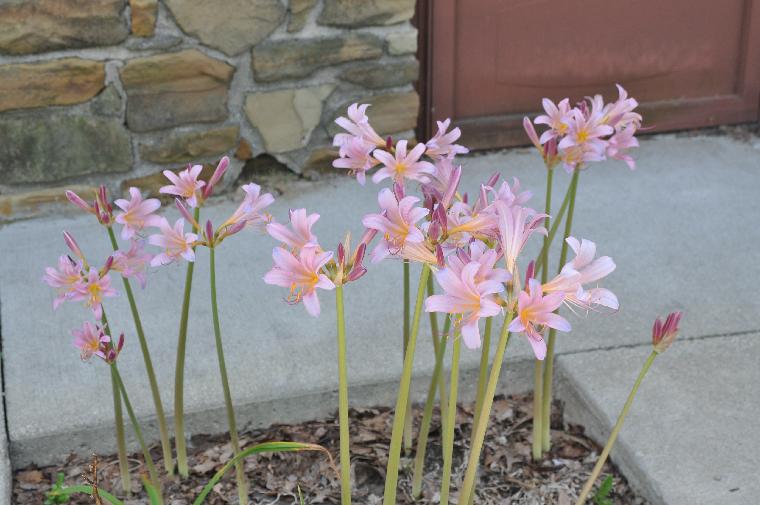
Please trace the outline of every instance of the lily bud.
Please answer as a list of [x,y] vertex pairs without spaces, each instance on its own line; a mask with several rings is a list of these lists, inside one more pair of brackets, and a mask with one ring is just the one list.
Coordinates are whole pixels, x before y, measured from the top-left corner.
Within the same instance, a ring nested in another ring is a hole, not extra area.
[[440,226],[437,221],[433,221],[430,225],[428,231],[428,236],[433,242],[437,241],[440,235]]
[[73,253],[80,259],[85,260],[84,255],[81,250],[77,243],[73,237],[69,232],[65,231],[63,234],[64,240],[66,244]]
[[355,270],[357,266],[361,266],[363,261],[367,246],[366,243],[361,243],[358,247],[355,253],[353,261],[354,269]]
[[352,282],[357,280],[367,273],[367,269],[362,266],[354,267],[351,271],[346,277],[346,281]]
[[528,265],[526,269],[525,286],[529,285],[529,281],[535,277],[535,262],[533,259]]
[[445,259],[442,247],[439,243],[436,246],[436,255],[437,263],[440,268],[444,268],[445,264]]
[[664,324],[658,316],[654,323],[652,333],[652,342],[656,353],[661,353],[667,350],[671,345],[677,336],[680,329],[679,325],[682,314],[681,312],[672,312],[667,317]]
[[527,116],[523,118],[523,127],[526,133],[531,141],[535,147],[540,149],[541,145],[537,134],[534,126],[530,119]]
[[457,256],[463,264],[467,264],[471,261],[471,257],[470,256],[465,249],[461,248],[459,248],[455,251]]
[[224,235],[225,237],[233,235],[239,232],[243,229],[244,229],[247,223],[246,221],[240,221],[226,228]]
[[393,191],[398,201],[400,201],[404,198],[405,194],[403,183],[395,182],[393,186]]
[[342,242],[338,244],[337,249],[338,264],[342,267],[345,263],[345,249]]
[[120,352],[122,349],[124,345],[124,342],[125,338],[124,333],[121,333],[119,337],[119,338],[117,346],[117,352]]
[[492,188],[495,187],[495,186],[498,181],[500,177],[500,173],[495,173],[486,181],[485,185]]
[[214,186],[220,181],[226,172],[229,165],[229,158],[225,155],[219,162],[212,176],[207,183],[203,188],[202,194],[204,199],[210,197],[213,191]]
[[94,208],[80,197],[73,191],[68,190],[64,192],[66,196],[69,201],[81,209],[87,212],[94,213]]
[[388,136],[386,139],[386,148],[389,152],[392,148],[393,150],[393,140],[391,136]]
[[556,157],[558,154],[557,142],[556,138],[552,138],[545,144],[544,149],[544,153],[545,157],[550,159]]
[[459,165],[453,172],[447,188],[446,192],[441,200],[441,204],[446,208],[450,206],[456,192],[461,179],[462,168]]
[[175,198],[175,205],[184,219],[190,223],[192,227],[196,229],[200,226],[198,224],[183,202],[180,198]]
[[213,247],[214,243],[214,233],[213,226],[210,220],[207,220],[205,228],[205,232],[207,241],[209,247]]
[[106,261],[104,265],[101,273],[101,277],[105,275],[110,271],[112,267],[114,262],[114,258],[113,256],[109,256]]

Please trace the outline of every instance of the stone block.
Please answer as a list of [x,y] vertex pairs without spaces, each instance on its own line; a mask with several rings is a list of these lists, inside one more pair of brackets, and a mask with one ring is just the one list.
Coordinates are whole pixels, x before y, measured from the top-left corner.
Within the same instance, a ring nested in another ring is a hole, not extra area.
[[74,58],[65,58],[44,62],[0,65],[0,111],[82,103],[97,95],[104,88],[105,66],[103,62]]
[[229,126],[199,132],[179,133],[173,133],[165,136],[152,144],[141,144],[139,148],[140,158],[144,160],[159,163],[169,163],[192,162],[196,160],[222,154],[234,148],[238,138],[239,126]]
[[130,0],[131,14],[131,28],[133,36],[142,37],[152,37],[154,33],[158,10],[158,4],[157,0]]
[[313,130],[319,123],[324,101],[334,89],[333,84],[307,88],[282,90],[250,94],[246,97],[245,110],[249,120],[258,129],[264,140],[266,151],[272,153],[281,153],[298,149],[307,144]]
[[128,97],[127,106],[127,123],[131,130],[141,132],[155,130],[190,123],[223,121],[227,116],[227,90],[235,68],[222,61],[209,57],[197,50],[193,49],[129,60],[121,70],[121,78]]
[[347,69],[340,74],[340,78],[345,81],[367,88],[380,88],[401,86],[416,81],[419,77],[419,63],[415,60],[411,59],[381,63],[376,62],[355,65]]
[[410,54],[417,54],[418,35],[416,30],[409,30],[407,31],[394,32],[388,35],[386,39],[387,43],[387,50],[389,54],[394,56]]
[[353,0],[325,0],[325,5],[318,19],[318,23],[323,25],[347,27],[382,25],[391,25],[411,19],[414,14],[415,0],[385,0],[381,1]]
[[252,54],[252,65],[254,76],[257,81],[267,82],[279,80],[305,77],[322,67],[358,60],[376,59],[382,55],[383,43],[379,37],[369,34],[351,34],[346,36],[302,39],[293,38],[281,40],[267,41],[255,47]]
[[95,187],[79,185],[49,188],[17,194],[0,195],[0,220],[8,220],[16,218],[36,216],[43,212],[47,207],[56,204],[64,204],[68,202],[64,191],[70,190],[75,192],[87,201],[93,200],[97,191]]
[[287,32],[292,33],[297,32],[303,29],[307,21],[309,15],[313,9],[317,2],[317,0],[290,0],[288,9],[290,16],[288,23]]
[[[371,124],[380,135],[384,135],[402,132],[413,129],[417,126],[419,107],[419,97],[416,91],[407,91],[409,92],[390,93],[372,96],[347,102],[337,109],[333,117],[345,116],[348,106],[355,102],[372,104],[367,110],[367,115]],[[330,135],[344,131],[332,121],[328,127]]]
[[219,50],[230,56],[237,54],[263,40],[284,21],[286,9],[279,0],[225,0],[224,5],[206,0],[165,0],[180,27],[184,32],[199,39],[203,44]]
[[126,172],[132,168],[132,156],[129,134],[118,119],[67,115],[59,112],[48,112],[44,114],[0,118],[0,138],[4,139],[0,144],[0,177],[6,184],[33,183],[47,183],[81,175]]
[[0,3],[0,53],[17,55],[76,48],[113,45],[123,42],[127,37],[128,33],[126,21],[122,15],[125,5],[125,0],[6,0]]

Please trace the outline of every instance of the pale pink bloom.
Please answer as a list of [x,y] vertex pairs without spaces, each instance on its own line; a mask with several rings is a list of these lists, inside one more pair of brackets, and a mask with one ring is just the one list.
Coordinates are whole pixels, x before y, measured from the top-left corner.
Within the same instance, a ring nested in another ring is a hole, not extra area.
[[494,197],[494,201],[503,201],[508,207],[519,206],[523,206],[534,196],[530,190],[522,191],[519,179],[513,176],[513,184],[511,186],[504,180],[498,190],[494,188],[492,190]]
[[562,162],[565,169],[568,173],[572,173],[572,171],[588,162],[603,161],[605,157],[604,151],[598,151],[599,146],[588,143],[583,145],[567,147],[559,152],[559,158]]
[[461,249],[457,250],[455,254],[450,256],[447,261],[447,267],[458,275],[460,275],[465,266],[472,263],[477,263],[481,266],[475,274],[475,282],[480,282],[488,280],[504,283],[511,279],[510,273],[504,269],[495,267],[496,262],[500,259],[500,255],[496,250],[488,248],[485,243],[479,240],[474,240],[469,245],[469,250]]
[[539,144],[543,144],[551,139],[565,135],[568,131],[571,118],[569,102],[569,98],[565,98],[555,105],[553,101],[547,98],[542,98],[542,104],[546,113],[538,116],[534,121],[535,124],[543,124],[549,127],[541,136],[539,140]]
[[281,242],[292,250],[297,252],[305,248],[319,248],[318,240],[316,236],[312,231],[312,226],[319,220],[320,215],[316,213],[308,214],[305,208],[289,210],[290,223],[290,227],[279,223],[271,222],[266,227],[267,233],[275,239]]
[[89,322],[85,322],[81,328],[72,330],[71,333],[75,337],[73,345],[80,350],[80,356],[82,360],[86,361],[95,355],[105,360],[108,347],[111,339],[100,327]]
[[184,198],[189,206],[194,208],[198,206],[198,192],[206,183],[197,179],[203,169],[203,165],[195,165],[184,170],[177,174],[169,170],[164,170],[163,174],[169,179],[172,184],[160,188],[160,193],[175,195]]
[[404,179],[414,180],[423,183],[429,182],[430,178],[429,176],[435,173],[435,166],[429,162],[420,160],[426,149],[425,144],[419,143],[410,151],[407,153],[407,140],[400,140],[396,145],[395,152],[395,156],[381,149],[374,150],[373,156],[384,165],[372,177],[373,182],[378,183],[387,178],[392,178],[394,182],[403,184]]
[[81,281],[83,265],[81,261],[75,261],[68,256],[64,255],[59,257],[58,264],[58,268],[48,267],[45,269],[45,273],[42,279],[49,286],[55,289],[58,295],[52,303],[55,310],[65,301],[70,298],[76,285]]
[[[413,243],[407,241],[403,248],[397,255],[399,258],[422,264],[435,265],[439,263],[439,259],[436,254],[425,242]],[[375,262],[374,257],[374,250],[373,252],[372,261]]]
[[446,245],[450,248],[464,247],[470,242],[472,238],[486,238],[495,236],[498,231],[498,217],[493,213],[486,210],[479,212],[474,212],[470,206],[463,202],[459,201],[454,203],[447,214],[447,240]]
[[682,314],[681,312],[672,312],[667,317],[664,324],[659,317],[654,322],[652,334],[652,341],[655,352],[660,353],[664,352],[670,347],[677,336],[679,331],[679,325]]
[[166,219],[163,217],[159,226],[160,233],[152,235],[148,238],[148,242],[152,245],[158,246],[161,250],[160,254],[155,255],[151,261],[151,266],[157,266],[169,264],[181,257],[190,262],[195,261],[195,254],[193,247],[198,238],[197,234],[184,232],[185,221],[181,217],[176,221],[173,228]]
[[557,276],[543,286],[543,290],[548,293],[561,292],[565,294],[565,302],[588,310],[595,306],[603,306],[616,311],[620,306],[617,298],[610,290],[597,287],[587,288],[583,285],[595,283],[608,275],[615,270],[616,266],[613,260],[607,256],[596,258],[596,243],[583,239],[579,242],[575,237],[569,237],[565,240],[577,256],[565,265]]
[[333,145],[337,146],[341,146],[350,141],[351,137],[358,137],[370,142],[379,147],[385,146],[386,142],[375,131],[369,123],[366,113],[369,104],[360,104],[355,103],[350,105],[347,111],[348,118],[342,117],[337,118],[335,122],[349,133],[347,134],[343,133],[335,135]]
[[453,184],[458,184],[457,173],[458,171],[461,178],[461,167],[454,166],[452,160],[448,158],[436,159],[434,165],[435,171],[431,175],[429,182],[424,187],[433,190],[443,197],[451,188]]
[[632,111],[638,106],[637,100],[633,98],[629,98],[626,90],[621,85],[616,84],[619,94],[618,100],[605,106],[604,110],[603,121],[610,125],[617,131],[632,126],[637,129],[640,127],[642,120],[642,115]]
[[129,187],[130,199],[118,199],[114,202],[123,212],[116,215],[115,222],[123,225],[121,233],[121,238],[125,240],[131,239],[146,227],[156,227],[160,221],[160,217],[153,213],[160,208],[161,204],[158,199],[144,199],[138,188],[134,187]]
[[232,215],[220,228],[239,226],[242,223],[257,230],[262,229],[271,221],[271,216],[263,210],[274,202],[274,198],[270,193],[261,194],[261,187],[254,183],[249,183],[241,187],[245,193],[244,200]]
[[417,222],[428,214],[429,210],[414,205],[420,200],[412,196],[403,197],[400,202],[389,188],[384,188],[379,192],[378,201],[383,213],[365,215],[362,222],[365,227],[377,230],[383,234],[383,238],[374,249],[371,256],[372,262],[380,261],[389,255],[402,253],[406,245],[413,243],[420,243],[424,241],[424,236],[421,230],[416,226]]
[[352,137],[340,146],[339,155],[341,157],[333,161],[332,166],[336,168],[348,169],[351,174],[355,174],[358,182],[364,186],[366,179],[366,172],[379,162],[370,155],[378,147],[371,142],[359,137]]
[[445,268],[439,271],[434,276],[444,291],[444,295],[432,295],[425,300],[425,311],[430,312],[442,312],[452,314],[461,314],[463,318],[457,323],[465,344],[470,349],[479,348],[481,343],[478,322],[481,317],[489,317],[497,315],[501,312],[501,307],[493,295],[504,291],[505,287],[502,283],[496,280],[476,280],[482,265],[477,260],[467,264],[458,272],[450,268]]
[[320,252],[315,248],[310,247],[301,250],[297,257],[285,248],[278,247],[273,250],[274,267],[264,276],[264,281],[268,284],[289,288],[290,292],[288,298],[289,303],[297,303],[303,301],[305,308],[310,315],[317,317],[320,313],[320,305],[316,292],[317,288],[328,290],[334,289],[335,285],[325,274],[321,273],[321,269],[332,257],[332,252]]
[[84,300],[86,306],[92,310],[96,319],[102,318],[102,302],[104,297],[112,297],[117,295],[117,291],[110,286],[110,277],[107,273],[103,275],[95,268],[90,268],[89,272],[84,275],[73,287],[69,299],[75,301],[80,300]]
[[465,154],[470,151],[465,147],[454,143],[461,135],[461,130],[457,127],[448,132],[446,132],[451,122],[450,118],[443,121],[437,121],[438,129],[436,133],[426,144],[426,154],[433,159],[452,158],[458,154]]
[[523,332],[528,338],[537,359],[542,360],[546,357],[546,345],[542,335],[543,331],[548,327],[564,332],[571,331],[571,325],[567,320],[557,314],[552,313],[563,303],[564,293],[551,293],[543,296],[542,287],[539,281],[531,278],[528,282],[527,290],[521,291],[518,296],[518,304],[516,317],[512,321],[509,327],[510,332]]
[[520,206],[509,207],[504,201],[497,200],[495,204],[499,221],[499,238],[508,271],[514,276],[517,258],[531,235],[535,233],[546,235],[548,231],[541,225],[547,216],[543,214],[538,214],[531,209]]
[[593,151],[603,153],[607,143],[601,138],[613,133],[614,129],[610,126],[601,122],[600,112],[597,112],[593,106],[590,114],[588,118],[579,109],[572,109],[570,113],[567,133],[560,141],[558,145],[560,152],[566,149],[577,146],[584,146]]
[[628,153],[628,149],[640,146],[634,135],[637,129],[633,126],[629,126],[618,131],[609,138],[606,150],[606,155],[610,158],[620,160],[625,162],[631,170],[635,169],[635,161]]
[[114,260],[111,269],[120,273],[126,278],[133,278],[137,279],[143,289],[146,284],[146,267],[151,263],[152,255],[144,251],[144,241],[138,240],[133,240],[128,251],[116,251],[113,256]]

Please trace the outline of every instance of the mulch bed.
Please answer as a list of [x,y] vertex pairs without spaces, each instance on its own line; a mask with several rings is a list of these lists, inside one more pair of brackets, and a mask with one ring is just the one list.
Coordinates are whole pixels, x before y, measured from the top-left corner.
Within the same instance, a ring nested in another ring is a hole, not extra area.
[[[497,398],[494,404],[475,504],[545,504],[572,505],[594,464],[601,448],[583,434],[583,428],[571,425],[562,430],[561,405],[555,404],[553,414],[553,447],[549,456],[537,464],[531,461],[531,435],[532,403],[529,394]],[[299,487],[305,503],[340,504],[340,486],[334,468],[324,453],[300,453],[258,455],[246,460],[246,472],[251,481],[251,502],[258,504],[297,504]],[[371,505],[382,502],[385,469],[393,414],[387,407],[351,410],[351,442],[355,503]],[[189,505],[213,474],[233,455],[226,436],[193,436],[189,456],[190,478],[183,481],[167,478],[164,482],[165,504],[170,505]],[[42,504],[58,473],[64,473],[66,485],[85,484],[82,475],[87,469],[91,459],[72,455],[63,465],[42,467],[30,466],[15,473],[13,485],[14,503],[21,505]],[[289,440],[320,444],[336,456],[338,452],[338,424],[335,418],[292,425],[279,425],[242,434],[241,443],[245,446],[272,440]],[[441,469],[440,423],[437,412],[433,420],[425,467],[426,472],[422,500],[416,503],[411,497],[411,473],[413,454],[402,459],[398,504],[437,503]],[[460,483],[464,474],[472,420],[472,405],[460,406],[457,414],[456,445],[454,449],[454,504],[457,496],[456,485]],[[647,505],[644,500],[635,496],[624,479],[609,463],[603,474],[612,474],[614,484],[609,499],[616,505]],[[124,498],[120,492],[117,459],[115,455],[99,456],[98,472],[100,487]],[[207,505],[237,503],[234,474],[232,470],[216,487],[206,500]],[[140,489],[138,474],[145,470],[139,454],[132,454],[134,489]],[[130,505],[148,503],[143,494],[137,493],[123,500]],[[79,494],[69,501],[73,504],[92,504],[91,497]],[[160,469],[160,447],[154,447],[152,453]],[[420,426],[421,408],[415,408],[416,426]]]

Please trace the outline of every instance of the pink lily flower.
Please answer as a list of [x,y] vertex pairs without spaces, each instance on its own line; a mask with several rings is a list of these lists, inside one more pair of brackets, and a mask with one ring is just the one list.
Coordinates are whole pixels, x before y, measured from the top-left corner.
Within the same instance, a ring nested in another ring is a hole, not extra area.
[[378,201],[383,212],[379,214],[367,214],[362,221],[364,227],[376,230],[383,234],[383,238],[372,252],[371,259],[374,264],[391,255],[402,253],[406,245],[414,243],[422,243],[425,238],[421,230],[415,224],[430,212],[426,209],[414,206],[420,200],[412,196],[403,197],[400,202],[389,188],[384,188],[379,192]]
[[370,155],[375,150],[377,146],[371,142],[359,137],[351,137],[342,144],[339,151],[340,158],[333,161],[332,166],[336,168],[348,169],[350,174],[356,175],[357,180],[361,185],[365,184],[367,171],[375,166],[379,162]]
[[345,133],[337,134],[334,139],[333,145],[338,146],[342,146],[351,140],[351,136],[361,138],[379,147],[386,146],[386,141],[378,135],[369,123],[366,113],[369,104],[360,104],[355,103],[350,105],[347,111],[348,118],[342,117],[338,117],[334,122],[350,133]]
[[113,256],[114,260],[111,269],[122,274],[126,278],[133,278],[137,279],[143,289],[145,287],[147,279],[145,270],[152,260],[152,255],[144,250],[144,241],[138,240],[133,240],[127,252],[119,251],[115,252]]
[[48,267],[45,269],[45,273],[42,279],[49,286],[55,289],[58,295],[53,302],[53,308],[56,309],[65,301],[70,298],[75,286],[81,281],[83,265],[82,261],[75,261],[67,255],[61,255],[58,261],[58,268]]
[[520,206],[509,207],[504,201],[498,200],[495,203],[497,214],[499,218],[499,239],[505,259],[507,269],[514,277],[517,259],[532,233],[537,233],[545,235],[549,232],[542,225],[546,215],[537,213],[531,209]]
[[485,210],[478,213],[473,210],[470,206],[463,202],[457,202],[452,205],[450,210],[447,214],[447,233],[448,233],[446,245],[450,248],[457,248],[464,247],[474,238],[487,238],[495,236],[498,230],[498,217],[491,212]]
[[664,324],[659,317],[654,322],[652,334],[652,341],[655,351],[659,354],[667,350],[673,343],[679,332],[679,325],[682,314],[681,312],[672,312],[667,317]]
[[110,286],[110,276],[106,273],[102,275],[97,269],[91,268],[74,286],[69,298],[72,301],[85,300],[85,305],[92,310],[96,319],[102,318],[102,301],[104,297],[112,297],[117,295],[117,291]]
[[474,261],[464,266],[458,273],[450,268],[445,268],[435,273],[436,280],[441,286],[446,294],[440,295],[432,295],[425,300],[425,311],[430,312],[442,312],[452,314],[462,314],[461,320],[457,323],[465,344],[468,348],[473,349],[480,347],[481,342],[478,324],[480,318],[498,315],[501,311],[501,307],[493,295],[504,291],[505,287],[502,283],[496,280],[476,280],[478,274],[482,267],[481,263]]
[[108,347],[111,339],[100,327],[89,322],[85,322],[81,328],[72,330],[71,333],[75,337],[73,345],[80,350],[80,356],[83,361],[87,361],[94,355],[95,355],[105,360]]
[[532,198],[533,194],[530,190],[521,191],[521,185],[519,179],[513,176],[513,184],[511,186],[504,180],[498,190],[491,188],[491,190],[494,196],[494,201],[503,201],[508,207],[519,206],[523,206]]
[[290,227],[279,223],[271,222],[266,227],[267,233],[275,239],[281,242],[295,252],[297,252],[305,248],[319,248],[318,239],[311,229],[321,216],[317,213],[307,214],[306,209],[302,208],[289,211],[290,219]]
[[469,252],[464,249],[459,249],[456,254],[452,255],[448,258],[447,267],[460,276],[465,266],[472,263],[477,263],[481,266],[475,274],[475,282],[477,283],[488,280],[501,283],[505,283],[511,279],[511,275],[507,270],[500,268],[495,268],[496,262],[500,259],[500,255],[496,250],[488,248],[485,243],[479,240],[474,240],[469,245]]
[[642,116],[632,111],[638,106],[637,100],[633,98],[629,98],[626,90],[621,85],[616,84],[619,94],[618,100],[607,105],[604,110],[603,121],[611,126],[617,131],[627,128],[632,126],[637,129],[641,126]]
[[571,118],[569,99],[565,98],[555,105],[553,101],[547,98],[542,98],[542,104],[546,114],[537,116],[533,123],[538,124],[543,124],[549,127],[540,137],[539,142],[542,145],[552,139],[565,135],[568,131]]
[[453,143],[462,135],[460,130],[457,126],[448,133],[446,132],[452,120],[447,118],[444,122],[437,121],[438,129],[436,133],[426,144],[426,154],[431,158],[435,159],[448,158],[450,159],[459,154],[465,154],[469,152],[469,148]]
[[161,187],[159,191],[163,194],[169,194],[181,197],[185,199],[190,207],[194,208],[199,205],[198,192],[206,183],[198,178],[203,168],[203,165],[195,165],[184,170],[177,174],[169,170],[164,170],[163,173],[169,180],[172,184]]
[[631,170],[635,169],[635,161],[628,153],[628,149],[640,146],[638,141],[634,136],[637,129],[633,126],[629,126],[618,131],[613,135],[609,139],[606,151],[606,155],[610,158],[620,160],[625,162]]
[[116,215],[115,222],[123,225],[121,233],[121,238],[125,240],[131,239],[146,227],[156,227],[160,221],[160,217],[153,213],[160,208],[161,204],[159,200],[150,198],[144,200],[138,188],[130,186],[129,191],[131,200],[121,199],[114,200],[115,205],[119,207],[123,212]]
[[429,175],[435,174],[436,169],[432,163],[425,161],[420,161],[421,156],[425,153],[426,148],[425,144],[419,143],[407,154],[407,140],[400,140],[396,145],[395,156],[388,152],[381,149],[374,150],[373,156],[384,165],[373,175],[372,179],[375,184],[387,178],[392,178],[394,182],[403,184],[404,179],[414,180],[422,183],[426,183],[430,181]]
[[261,194],[261,187],[254,183],[249,183],[241,187],[245,193],[244,200],[232,215],[220,228],[231,227],[236,227],[241,225],[251,227],[256,230],[263,230],[267,224],[271,222],[271,216],[263,210],[274,202],[274,197],[269,193]]
[[563,303],[564,293],[551,293],[544,296],[540,282],[531,278],[528,282],[527,290],[520,292],[518,296],[518,305],[516,317],[512,321],[509,327],[510,332],[522,332],[527,336],[537,360],[543,360],[546,355],[546,344],[543,338],[542,334],[546,327],[553,328],[559,331],[566,332],[571,331],[571,325],[567,320],[557,314],[552,313]]
[[152,235],[148,238],[148,242],[152,245],[160,247],[163,251],[154,256],[150,263],[151,266],[158,266],[170,264],[181,257],[190,262],[195,261],[195,253],[193,249],[194,244],[198,239],[198,235],[194,233],[184,233],[184,227],[185,221],[181,217],[176,221],[173,228],[166,219],[163,217],[159,226],[160,233]]
[[588,310],[595,306],[603,306],[617,311],[620,305],[617,298],[610,290],[597,287],[589,289],[584,288],[584,285],[594,283],[605,277],[615,270],[616,266],[613,260],[607,256],[596,258],[596,244],[589,240],[583,239],[579,241],[573,237],[569,237],[565,240],[576,255],[574,259],[564,265],[559,275],[544,285],[543,290],[548,293],[561,292],[565,294],[565,302]]
[[317,288],[328,290],[334,289],[335,285],[325,274],[321,273],[321,269],[332,257],[332,252],[318,252],[316,248],[310,247],[301,250],[297,257],[293,253],[282,247],[275,247],[273,253],[274,267],[264,275],[264,283],[289,288],[288,302],[296,304],[302,301],[308,313],[316,318],[320,313],[320,304],[316,292]]

